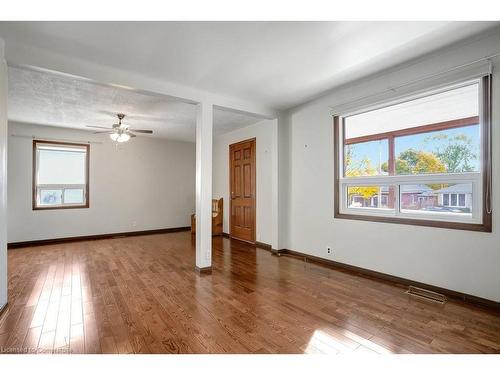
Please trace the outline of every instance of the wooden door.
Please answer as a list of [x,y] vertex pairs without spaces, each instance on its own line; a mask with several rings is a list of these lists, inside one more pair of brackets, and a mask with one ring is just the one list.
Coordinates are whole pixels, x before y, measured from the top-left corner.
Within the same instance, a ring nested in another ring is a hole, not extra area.
[[255,139],[251,139],[245,141],[230,145],[230,235],[235,238],[251,242],[255,242],[256,194],[256,178]]

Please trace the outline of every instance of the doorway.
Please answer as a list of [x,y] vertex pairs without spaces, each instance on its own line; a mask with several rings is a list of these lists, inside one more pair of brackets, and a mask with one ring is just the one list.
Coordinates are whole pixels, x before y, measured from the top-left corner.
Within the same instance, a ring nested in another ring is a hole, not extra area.
[[254,138],[229,145],[230,181],[230,237],[249,242],[255,242],[256,222],[256,139]]

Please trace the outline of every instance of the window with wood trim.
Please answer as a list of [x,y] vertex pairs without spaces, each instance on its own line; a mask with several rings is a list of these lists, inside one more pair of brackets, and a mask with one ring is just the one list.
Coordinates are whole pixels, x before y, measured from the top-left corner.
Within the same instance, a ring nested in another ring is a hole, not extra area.
[[33,210],[48,209],[77,208],[89,208],[89,155],[90,149],[89,144],[81,144],[33,140]]
[[465,82],[352,113],[334,117],[335,151],[335,217],[344,218],[484,231],[491,231],[491,194],[490,77],[486,76],[479,79]]

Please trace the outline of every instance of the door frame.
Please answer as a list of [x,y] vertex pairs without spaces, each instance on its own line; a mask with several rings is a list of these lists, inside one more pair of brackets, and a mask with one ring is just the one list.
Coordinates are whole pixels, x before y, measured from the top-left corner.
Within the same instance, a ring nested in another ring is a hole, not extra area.
[[[256,137],[255,137],[229,144],[228,148],[229,166],[229,238],[239,240],[245,242],[249,242],[254,244],[256,241],[256,220],[257,184],[257,171],[256,158],[257,146]],[[233,146],[248,142],[253,142],[254,146],[254,152],[252,156],[253,160],[253,168],[255,179],[255,186],[253,206],[253,221],[252,225],[253,227],[252,234],[253,232],[252,241],[249,241],[235,237],[233,237],[232,233],[232,207],[233,203],[232,194],[232,190],[233,172],[231,156],[231,149]]]

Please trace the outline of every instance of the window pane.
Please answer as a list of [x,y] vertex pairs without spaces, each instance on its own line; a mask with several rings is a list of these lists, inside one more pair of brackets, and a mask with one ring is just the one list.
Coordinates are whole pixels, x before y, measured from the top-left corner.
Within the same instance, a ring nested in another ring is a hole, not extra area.
[[394,206],[394,194],[395,190],[393,186],[384,185],[386,186],[347,186],[347,208],[381,209],[392,210]]
[[378,175],[383,175],[387,174],[388,162],[388,142],[386,138],[385,140],[381,140],[366,142],[345,145],[344,150],[344,173],[345,177],[369,176]]
[[[344,133],[345,143],[355,146],[360,149],[349,150],[353,155],[350,160],[346,151],[346,165],[351,159],[354,166],[362,161],[369,161],[371,169],[362,165],[358,169],[371,171],[372,173],[365,172],[360,175],[373,175],[373,169],[383,175],[387,170],[388,138],[394,138],[394,160],[391,160],[394,164],[397,175],[440,173],[480,172],[480,143],[481,139],[479,121],[479,84],[475,82],[464,86],[412,100],[347,117],[344,120]],[[381,153],[375,145],[380,142],[385,142]]]
[[55,184],[59,185],[66,184],[85,184],[86,162],[86,152],[82,149],[73,148],[72,149],[41,147],[38,150],[38,184]]
[[466,203],[466,195],[464,194],[459,194],[459,206],[461,207],[465,207]]
[[445,173],[476,172],[480,171],[480,127],[479,124],[452,129],[448,129],[398,137],[395,138],[395,160],[396,174],[400,175],[415,174]]
[[83,189],[65,189],[64,192],[64,203],[67,204],[83,204],[84,202],[84,193]]
[[[430,184],[400,185],[400,200],[401,212],[417,212],[437,214],[447,214],[460,215],[470,217],[472,212],[472,183],[457,184],[436,183]],[[463,205],[457,208],[457,196],[462,196]]]
[[391,105],[374,110],[351,116],[345,118],[345,138],[348,139],[371,136],[377,134],[398,131],[419,126],[472,117],[479,116],[479,84],[475,82],[468,85],[397,104]]
[[39,196],[40,201],[37,203],[40,205],[54,205],[61,204],[62,202],[62,189],[40,189],[40,198]]
[[454,194],[449,195],[451,196],[451,201],[450,205],[453,206],[457,206],[457,196],[458,195]]
[[444,206],[448,206],[449,204],[449,194],[443,194],[443,204]]

